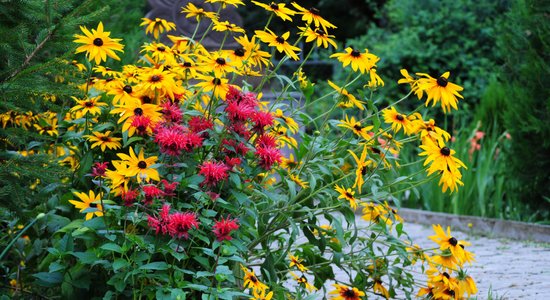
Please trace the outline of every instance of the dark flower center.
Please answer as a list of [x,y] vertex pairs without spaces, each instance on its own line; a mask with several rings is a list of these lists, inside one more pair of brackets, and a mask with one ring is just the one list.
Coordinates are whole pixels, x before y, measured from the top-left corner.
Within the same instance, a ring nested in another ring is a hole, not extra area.
[[95,38],[93,41],[93,43],[94,45],[99,47],[103,45],[104,44],[102,39],[100,38]]
[[147,163],[144,161],[139,161],[137,165],[140,169],[146,169],[147,167]]
[[212,81],[213,84],[217,85],[221,85],[222,81],[221,83],[221,79],[217,78],[214,78]]
[[190,67],[193,65],[189,62],[184,62],[183,65],[185,67]]
[[163,52],[167,49],[164,48],[166,47],[161,46],[157,47],[157,50],[161,52]]
[[275,40],[279,43],[282,44],[286,43],[285,42],[285,39],[281,37],[277,36]]
[[242,57],[245,55],[245,49],[241,47],[238,48],[234,50],[234,54],[237,56]]
[[377,148],[373,147],[372,146],[371,151],[376,154],[380,154],[381,152],[382,151]]
[[90,108],[94,106],[94,103],[92,101],[88,101],[84,103],[84,106],[88,108]]
[[397,113],[396,118],[397,120],[402,121],[404,120],[404,117],[402,115],[398,114]]
[[345,192],[345,197],[351,199],[353,198],[353,195],[351,193],[347,192]]
[[160,81],[161,77],[157,75],[154,75],[150,78],[151,82],[156,82]]
[[456,246],[458,243],[457,239],[453,237],[451,237],[448,242],[453,246]]
[[134,114],[138,116],[144,115],[143,114],[143,109],[138,107],[139,108],[135,108],[134,110]]
[[102,136],[101,138],[100,136],[100,140],[104,142],[109,142],[110,140],[110,138],[106,136]]
[[258,281],[256,277],[255,276],[251,276],[250,278],[250,282],[251,280],[254,284],[255,283]]
[[318,15],[320,11],[316,8],[315,7],[311,7],[310,9],[309,7],[309,12],[315,15]]
[[142,103],[152,103],[152,99],[148,96],[143,96],[141,97]]
[[353,126],[354,130],[359,131],[360,131],[364,128],[363,127],[357,124]]
[[325,36],[326,35],[325,31],[321,30],[323,29],[318,28],[316,30],[315,28],[315,33],[321,36]]
[[448,83],[448,79],[442,76],[437,79],[437,84],[442,87],[446,87]]
[[115,79],[111,77],[109,77],[104,80],[107,82],[109,82]]
[[346,298],[352,298],[357,296],[355,292],[351,289],[347,289],[343,294],[342,296],[344,296]]
[[226,63],[225,59],[220,57],[221,58],[217,58],[216,61],[216,63],[220,65],[225,65]]
[[363,166],[361,166],[360,169],[361,169],[361,173],[363,176],[366,175],[367,171],[367,168]]
[[132,93],[133,90],[131,86],[127,85],[126,84],[123,88],[123,91],[129,94]]
[[445,156],[449,156],[451,152],[449,148],[447,147],[443,147],[442,149],[441,147],[440,153]]
[[272,2],[270,5],[270,8],[274,10],[277,10],[279,8],[278,5]]
[[350,54],[352,57],[360,57],[361,54],[360,51],[359,51],[355,49],[353,49]]
[[94,208],[98,207],[97,206],[97,204],[95,203],[89,203],[89,207]]
[[443,272],[442,275],[446,277],[448,280],[450,277],[450,276],[447,272]]

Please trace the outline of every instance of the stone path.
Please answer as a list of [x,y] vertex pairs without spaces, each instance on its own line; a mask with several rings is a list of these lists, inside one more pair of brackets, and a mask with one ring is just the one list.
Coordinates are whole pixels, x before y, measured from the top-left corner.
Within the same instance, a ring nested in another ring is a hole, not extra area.
[[[457,231],[451,228],[451,232],[457,239],[469,241],[472,245],[467,249],[475,254],[476,262],[468,268],[468,272],[477,283],[478,290],[477,299],[526,299],[543,300],[550,299],[550,244],[544,244],[521,241],[488,238]],[[410,223],[405,223],[404,229],[409,235],[413,241],[423,247],[433,247],[434,243],[426,237],[434,234],[431,227]]]

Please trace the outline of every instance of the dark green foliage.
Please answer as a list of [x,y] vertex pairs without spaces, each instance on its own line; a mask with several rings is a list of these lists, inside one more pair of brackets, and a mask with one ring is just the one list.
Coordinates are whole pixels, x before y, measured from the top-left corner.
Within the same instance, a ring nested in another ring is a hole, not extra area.
[[503,49],[505,64],[503,70],[501,87],[504,91],[507,108],[504,115],[504,125],[511,134],[513,143],[508,154],[508,160],[510,185],[513,189],[512,197],[518,197],[525,203],[530,203],[534,209],[538,209],[547,214],[550,207],[548,200],[550,196],[550,90],[547,85],[550,77],[550,24],[549,20],[550,10],[550,2],[533,0],[517,0],[507,17],[498,42],[499,47]]
[[370,52],[381,56],[381,62],[378,63],[379,73],[385,81],[387,86],[382,92],[393,91],[393,93],[385,95],[388,100],[401,98],[402,94],[408,92],[408,86],[403,86],[400,91],[395,88],[397,80],[402,77],[398,71],[403,68],[413,72],[421,72],[430,74],[435,77],[447,71],[451,72],[450,80],[464,87],[463,97],[466,99],[459,104],[460,111],[468,112],[478,103],[489,80],[500,60],[498,51],[495,46],[496,30],[498,26],[498,18],[508,7],[507,1],[482,1],[466,0],[454,1],[422,0],[418,1],[400,0],[391,0],[384,6],[383,13],[385,19],[384,26],[373,26],[366,35],[347,41],[347,45],[360,49],[368,48]]

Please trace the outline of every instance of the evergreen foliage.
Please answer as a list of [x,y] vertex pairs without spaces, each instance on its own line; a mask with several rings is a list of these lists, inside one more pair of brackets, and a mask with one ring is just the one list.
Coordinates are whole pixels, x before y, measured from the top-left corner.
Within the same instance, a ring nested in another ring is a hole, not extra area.
[[547,216],[550,208],[550,141],[550,91],[548,87],[548,78],[550,78],[550,23],[548,19],[550,12],[550,2],[542,0],[519,0],[514,3],[513,8],[506,17],[505,26],[500,34],[499,47],[503,49],[505,64],[503,69],[501,87],[504,91],[506,107],[504,115],[504,124],[512,137],[512,142],[508,157],[509,177],[510,185],[513,189],[512,197],[517,197],[525,203],[531,204],[534,209],[539,209],[542,214]]

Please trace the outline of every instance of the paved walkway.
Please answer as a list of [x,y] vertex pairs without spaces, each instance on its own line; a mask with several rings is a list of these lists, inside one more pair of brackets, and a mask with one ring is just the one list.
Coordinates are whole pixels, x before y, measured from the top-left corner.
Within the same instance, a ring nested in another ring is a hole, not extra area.
[[[472,266],[467,268],[469,273],[477,283],[478,290],[477,299],[483,299],[496,299],[518,299],[545,300],[550,299],[550,244],[539,244],[528,242],[500,239],[495,239],[477,236],[451,229],[451,233],[458,239],[469,241],[472,245],[467,249],[475,254],[476,261]],[[426,237],[434,235],[432,228],[427,226],[410,223],[405,223],[404,228],[414,242],[423,247],[432,247],[436,245]]]

